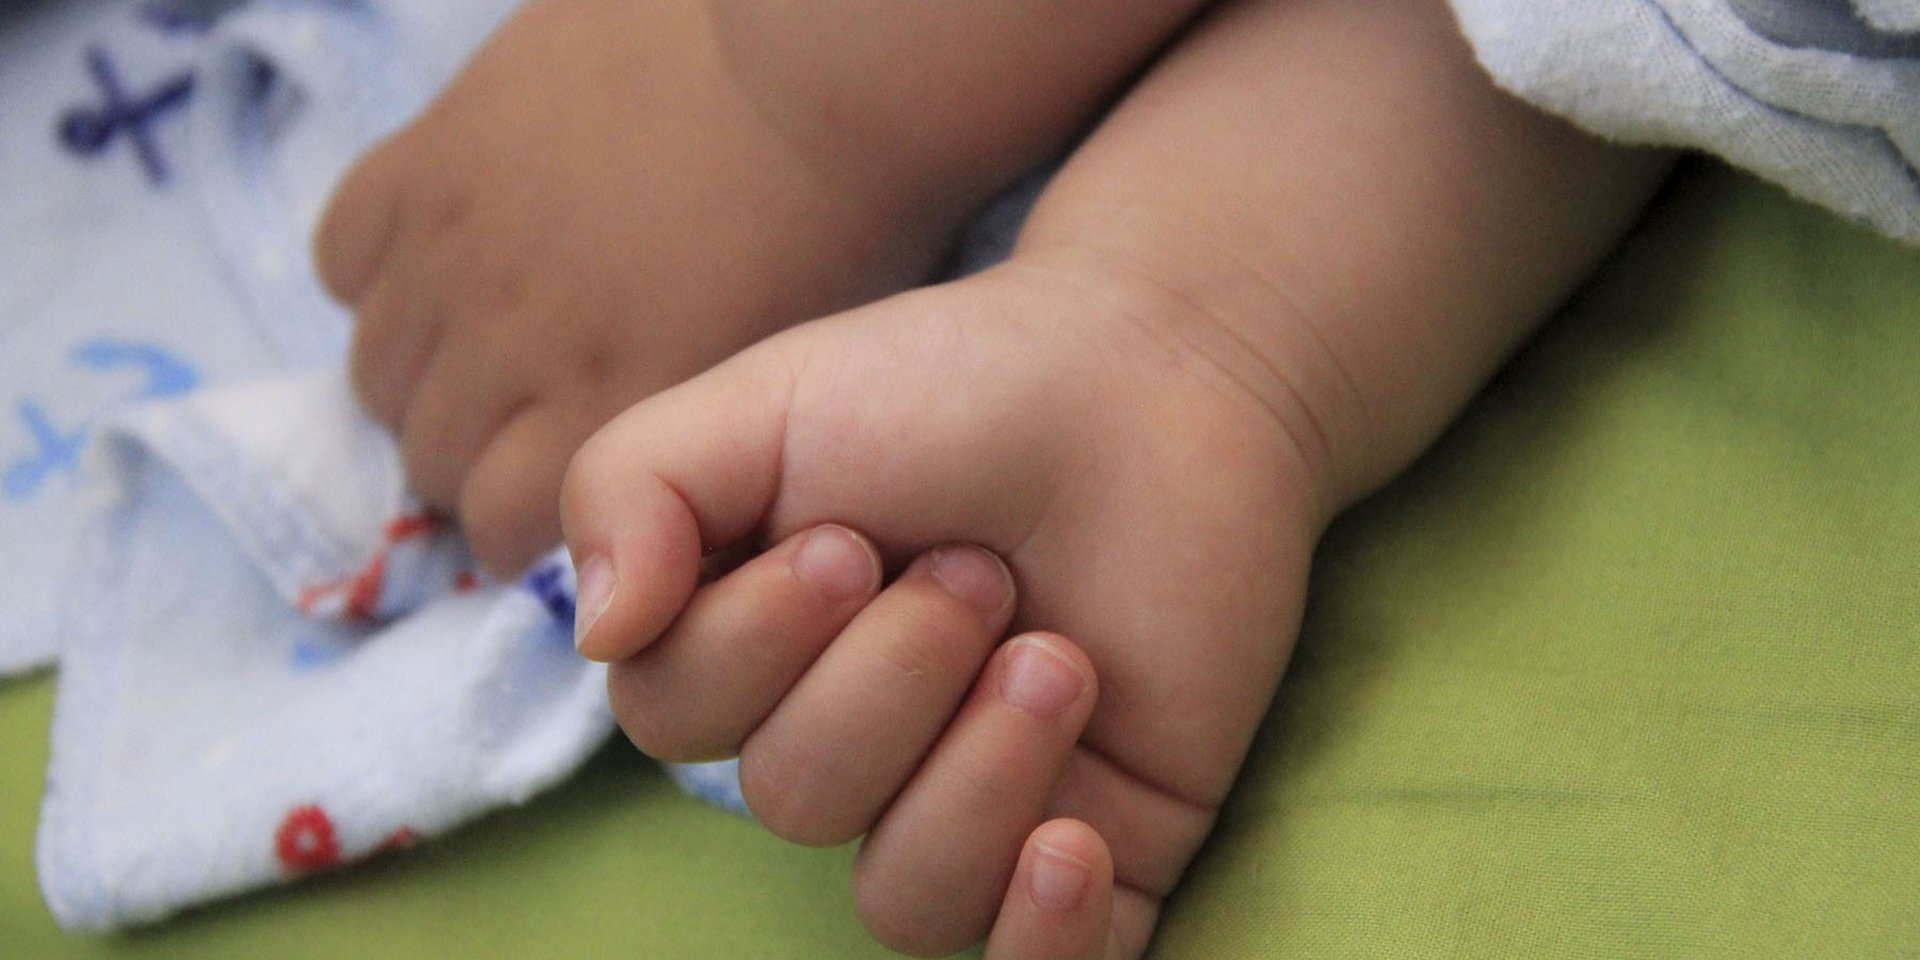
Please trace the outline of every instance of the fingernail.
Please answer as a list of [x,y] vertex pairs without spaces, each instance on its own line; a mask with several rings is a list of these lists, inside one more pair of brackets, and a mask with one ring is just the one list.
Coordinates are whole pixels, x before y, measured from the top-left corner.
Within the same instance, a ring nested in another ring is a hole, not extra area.
[[575,625],[575,640],[576,650],[581,647],[596,622],[610,605],[617,586],[617,574],[611,562],[603,555],[596,554],[591,556],[578,568]]
[[792,566],[796,576],[833,600],[848,600],[863,596],[877,588],[880,576],[878,558],[856,535],[844,527],[828,524],[814,529],[794,556]]
[[1048,717],[1058,714],[1075,701],[1083,691],[1084,681],[1080,672],[1048,644],[1036,638],[1020,638],[1012,642],[1014,648],[1001,682],[1002,696],[1009,704],[1037,716]]
[[1029,883],[1031,898],[1044,910],[1055,913],[1067,913],[1078,907],[1090,882],[1091,866],[1065,852],[1036,842]]
[[983,549],[968,545],[940,546],[931,551],[930,566],[932,574],[946,589],[984,612],[997,614],[1007,605],[1013,593],[1011,574],[999,559]]

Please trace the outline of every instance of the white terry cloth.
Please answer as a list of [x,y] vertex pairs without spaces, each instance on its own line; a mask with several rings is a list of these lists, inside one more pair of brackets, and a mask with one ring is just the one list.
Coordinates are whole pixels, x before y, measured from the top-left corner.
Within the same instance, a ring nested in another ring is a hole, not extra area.
[[354,156],[416,110],[514,6],[517,0],[259,0],[222,13],[218,0],[46,0],[0,9],[0,361],[0,610],[0,676],[48,664],[54,659],[53,601],[80,522],[79,451],[104,416],[131,403],[180,395],[203,384],[338,361],[351,320],[323,298],[309,266],[305,240],[332,185]]
[[348,334],[347,314],[326,301],[312,275],[304,243],[328,193],[351,159],[425,102],[515,4],[516,0],[256,0],[243,6],[209,0],[44,0],[0,13],[0,228],[0,501],[0,677],[52,662],[54,602],[80,520],[79,452],[100,420],[129,403],[182,395],[207,382],[338,361]]
[[1920,32],[1920,0],[1451,0],[1460,25],[1496,82],[1521,97],[1596,133],[1625,142],[1706,149],[1774,181],[1800,196],[1903,240],[1920,243]]
[[197,203],[180,185],[188,146],[184,118],[198,98],[194,64],[205,42],[202,24],[159,17],[152,7],[105,0],[69,0],[0,19],[0,234],[0,450],[0,651],[0,675],[52,661],[52,599],[79,522],[78,453],[102,413],[125,402],[186,392],[204,380],[303,360],[283,352],[275,330],[246,316],[225,292],[223,266],[206,250]]
[[1920,5],[1908,0],[1853,0],[1853,5],[1861,18],[1878,30],[1893,33],[1905,33],[1920,32]]
[[114,417],[102,429],[88,497],[95,505],[72,580],[37,855],[42,892],[57,920],[68,929],[108,929],[157,919],[206,899],[324,869],[442,832],[496,805],[520,802],[574,770],[612,731],[602,667],[577,657],[572,646],[573,580],[564,556],[549,557],[514,585],[482,583],[457,535],[434,524],[408,502],[395,442],[356,412],[337,367],[218,388]]
[[[336,179],[364,148],[405,120],[506,14],[514,0],[436,4],[391,0],[257,0],[209,19],[208,6],[75,0],[0,26],[0,114],[44,120],[0,125],[0,205],[17,257],[0,263],[0,390],[12,395],[20,422],[1,432],[0,675],[59,656],[60,678],[37,855],[43,896],[66,928],[104,930],[153,921],[196,903],[411,844],[503,803],[516,803],[571,772],[611,731],[602,671],[572,650],[573,574],[563,555],[550,556],[517,584],[483,584],[459,539],[409,505],[394,442],[354,408],[340,363],[350,319],[325,299],[307,261],[306,240]],[[741,810],[732,764],[669,768],[690,791]],[[82,69],[80,90],[49,81]]]

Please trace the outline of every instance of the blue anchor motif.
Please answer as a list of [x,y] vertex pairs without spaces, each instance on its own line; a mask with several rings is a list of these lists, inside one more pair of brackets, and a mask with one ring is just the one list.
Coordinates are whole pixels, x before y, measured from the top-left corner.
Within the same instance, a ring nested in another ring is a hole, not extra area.
[[[81,454],[92,425],[88,423],[71,430],[59,428],[42,405],[32,400],[21,400],[16,408],[36,448],[36,453],[15,460],[0,477],[0,498],[16,502],[31,499],[55,474],[78,475]],[[144,375],[141,384],[125,398],[128,402],[176,396],[194,390],[200,383],[199,373],[190,365],[162,349],[149,344],[103,340],[82,342],[69,357],[77,367],[104,373],[128,367]]]
[[18,403],[18,411],[40,451],[36,456],[15,461],[0,479],[0,495],[11,502],[29,499],[55,472],[77,473],[79,460],[88,431],[85,427],[75,431],[63,431],[55,426],[41,406],[28,399]]
[[185,105],[194,88],[194,75],[189,71],[166,81],[144,97],[129,94],[111,58],[104,48],[93,46],[86,51],[87,67],[105,99],[104,103],[95,108],[79,107],[68,112],[61,120],[58,131],[62,143],[75,154],[89,158],[103,154],[117,137],[123,134],[129,139],[149,180],[156,186],[165,184],[171,173],[153,134],[153,126],[160,117]]
[[130,400],[153,399],[175,396],[190,392],[199,385],[199,375],[193,367],[163,349],[149,344],[103,340],[82,342],[73,352],[71,358],[76,364],[91,370],[108,371],[117,368],[133,368],[145,374],[145,381],[141,388],[131,395]]

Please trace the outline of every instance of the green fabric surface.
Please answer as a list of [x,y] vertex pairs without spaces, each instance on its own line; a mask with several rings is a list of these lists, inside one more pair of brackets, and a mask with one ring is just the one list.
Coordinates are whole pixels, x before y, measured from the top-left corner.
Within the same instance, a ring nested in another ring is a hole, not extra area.
[[[1170,906],[1154,956],[1185,957],[1920,957],[1920,341],[1920,253],[1872,237],[1719,166],[1689,165],[1630,243],[1408,476],[1340,521],[1319,555],[1301,650],[1218,830]],[[684,798],[628,751],[612,748],[556,793],[412,851],[310,882],[208,908],[150,931],[113,938],[67,938],[52,928],[33,886],[30,847],[53,684],[45,678],[0,687],[0,957],[499,956],[821,958],[887,956],[861,937],[846,895],[849,852],[794,849]]]
[[1920,957],[1920,395],[1920,253],[1877,239],[1723,169],[1689,167],[1628,247],[1498,379],[1416,470],[1340,522],[1319,554],[1301,648],[1229,810],[1163,931],[1166,956],[1437,958],[1662,957]]

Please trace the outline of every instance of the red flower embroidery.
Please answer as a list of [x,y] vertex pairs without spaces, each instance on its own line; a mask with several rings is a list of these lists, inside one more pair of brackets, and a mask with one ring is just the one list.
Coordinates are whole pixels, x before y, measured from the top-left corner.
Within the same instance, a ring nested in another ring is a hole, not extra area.
[[282,822],[275,834],[276,855],[286,869],[297,872],[311,872],[335,866],[339,861],[339,853],[334,826],[323,810],[317,805],[305,805],[293,809]]

